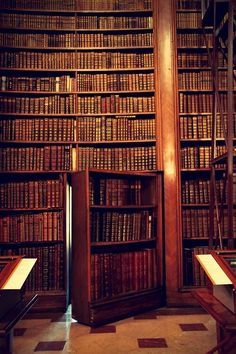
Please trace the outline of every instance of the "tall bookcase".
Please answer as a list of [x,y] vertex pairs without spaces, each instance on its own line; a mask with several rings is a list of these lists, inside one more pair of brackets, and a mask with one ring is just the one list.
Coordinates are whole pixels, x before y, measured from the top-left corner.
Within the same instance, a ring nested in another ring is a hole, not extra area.
[[[209,207],[212,196],[211,173],[212,150],[215,156],[225,154],[224,126],[227,120],[227,64],[224,54],[220,52],[218,58],[218,86],[217,99],[214,93],[216,83],[213,79],[212,68],[217,64],[212,61],[213,43],[212,26],[202,26],[201,1],[179,1],[177,11],[177,51],[178,73],[179,109],[180,164],[181,168],[182,228],[183,272],[182,284],[186,287],[190,286],[205,286],[206,279],[195,257],[196,254],[207,252],[216,243],[217,233],[217,211]],[[222,193],[224,186],[223,178],[224,174],[223,165],[219,163],[215,172],[215,181],[217,194],[223,204]],[[225,209],[222,219],[224,219],[224,227],[227,228]],[[221,101],[221,108],[217,107],[216,99]],[[225,238],[223,247],[227,247]],[[210,236],[210,227],[212,231]]]
[[[202,8],[203,26],[213,26],[213,48],[211,56],[211,65],[213,84],[213,126],[211,160],[211,187],[210,210],[210,219],[213,220],[216,216],[217,224],[217,228],[210,227],[210,244],[212,247],[227,248],[231,249],[235,248],[236,221],[235,206],[235,143],[234,145],[236,116],[235,97],[236,82],[235,75],[235,50],[236,52],[235,32],[236,10],[233,1],[207,1],[202,3]],[[217,135],[215,134],[216,126],[218,119],[222,127],[225,149],[221,155],[217,150]],[[225,102],[222,103],[220,94],[223,85],[225,92]],[[221,66],[220,57],[223,55],[225,59],[225,67]],[[219,167],[221,167],[222,171],[219,175]]]
[[33,309],[65,310],[68,304],[68,292],[69,236],[68,214],[70,210],[67,175],[73,168],[72,151],[76,149],[74,142],[75,99],[75,71],[69,65],[69,58],[72,58],[72,50],[66,48],[65,38],[72,35],[70,19],[74,20],[65,4],[60,4],[65,11],[61,13],[55,2],[2,1],[1,6],[1,22],[0,35],[1,39],[0,64],[1,75],[0,94],[0,139],[1,143],[0,156],[1,184],[0,213],[0,235],[1,255],[14,254],[37,258],[37,263],[26,284],[26,292],[38,292],[39,300]]
[[163,277],[163,235],[162,231],[163,215],[163,197],[162,192],[163,186],[162,173],[128,172],[122,172],[110,170],[85,169],[87,170],[73,174],[72,179],[73,192],[72,197],[73,214],[72,219],[73,234],[72,283],[72,316],[80,322],[93,326],[112,321],[163,305],[165,301]]
[[178,70],[179,120],[178,124],[179,128],[181,181],[182,236],[182,278],[181,282],[183,287],[200,286],[205,285],[205,277],[195,257],[196,254],[207,252],[208,248],[209,230],[210,163],[212,120],[212,83],[211,72],[206,43],[206,39],[209,43],[209,47],[212,47],[211,41],[212,39],[211,30],[207,28],[204,36],[201,23],[201,1],[178,1],[176,10],[177,30],[177,64]]
[[[1,242],[3,253],[23,253],[38,257],[38,266],[28,286],[30,290],[40,292],[41,296],[38,303],[44,306],[65,308],[68,288],[68,244],[70,200],[68,196],[68,173],[83,170],[87,167],[101,169],[121,171],[156,171],[160,166],[160,139],[156,137],[160,127],[160,120],[157,114],[158,106],[156,58],[157,54],[155,23],[156,23],[156,2],[145,0],[124,2],[120,0],[108,1],[51,1],[3,0],[1,4],[1,23],[0,34],[2,46],[0,53],[0,102],[1,106],[0,131],[1,146],[0,165],[4,177],[1,186],[2,196],[1,229],[4,230]],[[59,228],[57,237],[55,234],[57,226]],[[61,305],[55,303],[57,298]]]
[[[137,206],[131,207],[124,204],[116,208],[107,202],[102,206],[89,204],[88,196],[95,187],[90,184],[93,177],[99,185],[101,180],[113,179],[113,194],[118,187],[117,183],[125,179],[132,180],[136,173],[142,181],[149,172],[153,172],[153,178],[160,163],[159,159],[161,142],[157,134],[160,128],[160,120],[157,116],[158,104],[156,58],[157,52],[155,27],[156,15],[155,2],[147,1],[111,1],[101,4],[97,2],[87,1],[79,4],[77,15],[85,40],[77,52],[87,60],[82,70],[77,71],[78,83],[78,119],[76,123],[78,146],[78,170],[87,171],[72,175],[73,203],[73,253],[72,308],[74,319],[90,325],[98,325],[163,303],[163,276],[161,232],[159,234],[159,241],[151,240],[134,240],[134,230],[127,230],[132,223],[135,228],[134,218],[138,218],[143,213],[135,212]],[[149,271],[150,284],[143,284]],[[78,282],[84,284],[83,290],[77,286]],[[142,269],[137,270],[134,265],[138,263]],[[93,191],[96,199],[98,191]],[[147,199],[150,194],[147,189]],[[95,243],[95,233],[98,238]],[[125,268],[120,267],[125,262]],[[158,275],[153,274],[157,271]]]

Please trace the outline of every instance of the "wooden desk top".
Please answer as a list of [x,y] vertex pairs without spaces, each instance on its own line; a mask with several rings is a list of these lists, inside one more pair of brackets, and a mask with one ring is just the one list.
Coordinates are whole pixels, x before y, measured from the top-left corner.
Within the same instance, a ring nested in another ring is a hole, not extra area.
[[234,332],[236,332],[236,315],[234,314],[215,298],[208,289],[198,289],[192,291],[193,296],[197,299],[199,303],[217,322],[227,330]]

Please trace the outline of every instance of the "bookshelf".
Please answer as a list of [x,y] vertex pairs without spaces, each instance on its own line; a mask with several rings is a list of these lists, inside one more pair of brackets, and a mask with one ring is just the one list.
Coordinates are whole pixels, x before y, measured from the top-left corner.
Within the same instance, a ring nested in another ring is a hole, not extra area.
[[[212,47],[212,37],[211,30],[207,28],[204,37],[201,22],[201,1],[178,1],[176,11],[177,39],[177,59],[179,111],[179,119],[178,123],[179,131],[180,157],[181,196],[182,224],[182,269],[181,282],[183,290],[193,286],[205,286],[206,282],[206,278],[197,261],[194,255],[208,252],[209,228],[210,171],[211,138],[212,124],[212,79],[206,44],[206,40],[209,47]],[[218,138],[220,138],[222,132],[218,123]],[[223,150],[222,144],[216,148]]]
[[[212,133],[211,160],[211,187],[210,210],[210,220],[217,219],[217,228],[210,227],[210,244],[212,248],[217,247],[221,249],[226,248],[231,249],[235,249],[235,235],[236,231],[235,224],[235,141],[235,113],[236,109],[235,104],[235,90],[236,86],[235,73],[235,4],[230,1],[212,1],[204,3],[202,8],[203,26],[213,26],[213,49],[211,57],[213,85],[213,100],[214,104],[213,115],[213,122],[214,132],[217,120],[217,116],[216,112],[220,112],[219,117],[224,133],[223,135],[225,147],[225,151],[221,154],[215,148],[217,135]],[[220,96],[222,75],[220,75],[221,71],[220,64],[218,59],[219,53],[223,53],[225,60],[224,76],[225,92],[225,101],[223,104]],[[220,176],[223,188],[219,188],[217,182],[219,165],[225,172]],[[228,114],[222,114],[226,110]]]
[[[1,3],[1,18],[0,35],[2,42],[0,54],[0,100],[1,104],[0,117],[0,169],[1,173],[0,194],[0,235],[1,255],[22,255],[37,258],[37,263],[26,283],[26,293],[39,293],[39,299],[32,311],[65,310],[68,304],[69,294],[68,282],[69,252],[69,190],[67,174],[75,168],[75,144],[74,131],[76,92],[75,70],[65,65],[72,52],[64,50],[61,42],[56,44],[56,52],[50,49],[50,43],[45,41],[71,32],[71,14],[60,12],[55,14],[53,10],[53,2],[44,2],[6,1]],[[60,25],[65,19],[65,27]],[[66,4],[61,8],[66,10]],[[62,32],[55,32],[61,28]]]
[[[228,104],[227,89],[228,85],[227,64],[226,58],[222,51],[218,53],[217,61],[218,65],[218,78],[217,99],[214,92],[216,86],[212,74],[212,53],[214,53],[214,38],[212,34],[212,25],[206,24],[203,31],[202,23],[201,0],[195,3],[187,1],[179,1],[177,9],[177,53],[178,75],[179,107],[180,164],[181,168],[182,243],[183,257],[183,276],[182,283],[184,287],[201,286],[206,286],[206,279],[195,259],[195,255],[207,252],[217,240],[217,210],[210,208],[212,197],[211,165],[213,148],[215,156],[225,155],[226,150],[225,139],[225,126],[227,121]],[[224,189],[224,163],[219,161],[215,173],[215,187],[217,191],[217,198],[222,205],[226,202],[222,197]],[[227,232],[227,212],[225,208],[221,215],[224,232]],[[235,119],[233,119],[232,129],[235,133]],[[220,108],[216,106],[216,100],[221,101]],[[224,238],[224,247],[227,245]],[[232,112],[232,117],[236,115]]]
[[[2,205],[0,227],[3,231],[1,253],[25,254],[36,257],[40,260],[27,285],[28,292],[37,291],[40,295],[37,306],[42,308],[65,308],[69,294],[68,282],[70,221],[69,190],[70,173],[92,168],[122,171],[155,171],[161,163],[159,156],[161,141],[156,138],[160,127],[160,120],[157,116],[158,106],[156,56],[156,34],[154,30],[156,17],[156,5],[149,0],[125,2],[121,1],[47,1],[5,0],[1,2],[0,27],[1,48],[0,53],[0,168],[3,179],[1,186],[1,201]],[[15,177],[9,182],[10,175]]]
[[9,172],[4,172],[1,179],[0,188],[1,192],[0,205],[1,210],[0,215],[0,222],[1,236],[0,243],[2,256],[11,256],[24,255],[38,259],[34,269],[27,279],[25,287],[27,294],[37,292],[39,295],[39,301],[33,308],[42,310],[46,304],[52,309],[65,309],[67,301],[66,281],[65,262],[66,253],[65,250],[65,222],[66,210],[64,202],[66,197],[65,193],[66,177],[63,173],[57,172],[46,172],[38,173],[34,171],[30,172],[18,171],[9,179]]
[[[112,170],[85,169],[87,170],[72,174],[72,204],[73,208],[72,225],[73,230],[72,283],[72,316],[80,322],[93,326],[112,321],[136,313],[159,306],[164,303],[163,280],[163,270],[162,199],[162,173],[128,172],[119,172]],[[83,288],[77,285],[83,283]]]

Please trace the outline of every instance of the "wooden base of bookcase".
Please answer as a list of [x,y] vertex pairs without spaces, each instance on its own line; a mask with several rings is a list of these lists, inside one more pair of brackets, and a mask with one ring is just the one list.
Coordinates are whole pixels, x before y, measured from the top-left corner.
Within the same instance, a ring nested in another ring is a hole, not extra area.
[[187,288],[183,288],[178,291],[173,292],[167,291],[166,300],[166,305],[169,307],[199,307],[199,305],[195,298],[194,298],[192,294],[192,290],[197,289],[194,287],[191,287]]
[[120,297],[110,300],[92,304],[90,304],[88,311],[88,319],[81,319],[79,315],[74,312],[72,304],[72,317],[79,322],[93,327],[99,326],[108,323],[115,321],[150,310],[160,307],[165,305],[165,295],[163,289],[154,289],[130,295]]
[[30,312],[64,312],[66,311],[68,306],[68,302],[67,297],[65,292],[37,292],[38,294],[38,300],[36,304],[31,308]]

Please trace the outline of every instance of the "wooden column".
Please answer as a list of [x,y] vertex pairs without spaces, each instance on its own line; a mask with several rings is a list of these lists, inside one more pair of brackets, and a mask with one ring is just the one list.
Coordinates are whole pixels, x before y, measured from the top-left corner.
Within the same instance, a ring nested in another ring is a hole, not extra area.
[[179,161],[179,146],[177,118],[177,97],[176,45],[175,4],[174,0],[156,0],[157,12],[157,43],[158,53],[157,57],[158,77],[158,90],[160,106],[158,109],[158,121],[160,117],[160,124],[159,135],[161,131],[160,139],[161,155],[161,167],[164,171],[164,199],[165,235],[165,254],[166,276],[167,304],[172,305],[178,302],[178,291],[180,284],[182,271],[181,269],[182,265],[181,226],[180,194]]

